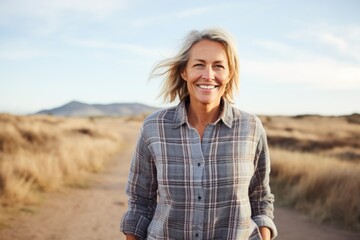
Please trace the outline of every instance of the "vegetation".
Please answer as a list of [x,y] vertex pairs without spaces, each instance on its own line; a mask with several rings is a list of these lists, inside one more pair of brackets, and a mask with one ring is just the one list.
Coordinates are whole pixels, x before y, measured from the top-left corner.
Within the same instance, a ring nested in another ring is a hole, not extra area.
[[360,230],[360,208],[359,204],[360,200],[360,165],[352,162],[341,161],[337,159],[328,157],[323,157],[312,153],[294,152],[278,149],[272,149],[271,153],[272,161],[271,183],[273,191],[279,204],[291,207],[301,211],[307,214],[316,221],[332,223],[348,229],[356,230]]
[[[304,115],[292,117],[278,116],[265,116],[261,117],[267,132],[272,160],[271,186],[276,197],[276,204],[288,206],[304,212],[318,222],[328,222],[355,230],[360,230],[360,135],[359,114],[354,114],[349,116],[327,117],[312,115]],[[112,156],[121,150],[122,140],[118,130],[127,126],[128,122],[143,121],[144,116],[121,118],[66,118],[46,116],[16,116],[4,114],[0,114],[0,206],[4,207],[24,204],[36,201],[38,193],[58,190],[65,186],[83,186],[89,173],[101,171]]]
[[55,191],[66,185],[78,186],[84,184],[88,173],[101,171],[104,167],[104,165],[114,154],[120,150],[121,144],[121,140],[118,134],[114,133],[112,128],[95,119],[67,118],[63,118],[47,116],[16,116],[4,114],[0,114],[0,202],[1,206],[15,206],[36,201],[37,197],[37,193],[42,192]]
[[[291,151],[299,151],[311,153],[318,155],[332,157],[347,161],[360,162],[360,125],[354,121],[356,114],[338,117],[327,117],[312,115],[304,115],[292,117],[278,116],[271,116],[262,117],[264,125],[267,131],[269,144],[273,147],[275,147]],[[354,119],[349,122],[349,118]]]
[[267,130],[272,162],[271,185],[278,204],[292,207],[305,213],[318,222],[326,222],[354,230],[360,230],[360,147],[360,125],[353,120],[355,115],[351,115],[351,122],[349,116],[335,117],[326,117],[310,115],[291,117],[267,116],[262,119]]

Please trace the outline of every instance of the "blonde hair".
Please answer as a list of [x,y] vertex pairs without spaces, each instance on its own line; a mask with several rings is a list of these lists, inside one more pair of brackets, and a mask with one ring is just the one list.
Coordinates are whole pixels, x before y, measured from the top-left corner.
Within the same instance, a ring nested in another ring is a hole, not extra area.
[[223,45],[228,58],[230,80],[224,93],[223,97],[230,102],[234,102],[233,97],[234,91],[239,89],[239,60],[236,46],[231,36],[223,30],[219,29],[206,29],[202,31],[193,30],[189,32],[183,42],[182,47],[176,55],[172,57],[158,62],[153,68],[150,75],[150,78],[165,76],[162,89],[158,97],[163,97],[164,102],[173,102],[178,97],[180,101],[185,100],[189,94],[186,83],[181,76],[182,71],[184,70],[189,59],[190,51],[193,45],[203,40],[208,40],[218,42]]

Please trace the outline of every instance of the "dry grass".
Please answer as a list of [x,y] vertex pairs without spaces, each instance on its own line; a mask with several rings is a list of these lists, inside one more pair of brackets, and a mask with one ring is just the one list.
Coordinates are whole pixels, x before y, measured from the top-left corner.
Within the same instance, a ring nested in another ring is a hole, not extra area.
[[[360,230],[360,127],[358,116],[346,117],[331,117],[311,116],[293,117],[271,116],[262,117],[268,135],[272,159],[271,184],[278,203],[293,207],[306,213],[320,222],[331,222],[347,228]],[[66,185],[83,185],[88,173],[101,171],[107,159],[121,149],[121,139],[118,132],[122,122],[143,120],[143,116],[122,119],[104,118],[83,119],[40,116],[16,116],[0,114],[0,202],[2,206],[12,206],[36,201],[37,193],[42,192],[55,191]]]
[[306,213],[319,222],[328,222],[337,224],[350,229],[360,229],[360,166],[354,163],[341,161],[332,158],[320,157],[314,154],[290,152],[285,150],[272,149],[272,165],[271,184],[278,201],[282,204],[293,207]]
[[332,117],[307,116],[299,118],[279,117],[264,118],[268,134],[272,160],[271,184],[278,204],[289,206],[306,213],[314,219],[320,222],[326,222],[335,224],[339,226],[354,230],[360,230],[360,157],[359,153],[360,125],[352,121],[348,121],[346,117]]
[[36,201],[38,192],[44,192],[55,191],[66,185],[79,186],[84,184],[88,173],[101,171],[104,167],[104,165],[121,147],[121,139],[112,126],[108,126],[99,121],[88,119],[64,118],[45,116],[16,116],[5,114],[0,114],[0,202],[2,207],[20,205]]
[[335,157],[340,159],[349,161],[360,162],[360,123],[355,121],[360,117],[357,115],[337,117],[313,116],[308,116],[289,117],[283,116],[263,116],[262,119],[265,127],[267,131],[269,144],[272,146],[293,151],[297,151],[312,152],[321,155]]

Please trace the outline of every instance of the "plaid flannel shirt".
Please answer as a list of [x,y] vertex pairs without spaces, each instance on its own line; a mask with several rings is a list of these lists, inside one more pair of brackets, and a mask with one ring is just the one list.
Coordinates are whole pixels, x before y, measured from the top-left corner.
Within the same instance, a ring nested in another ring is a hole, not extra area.
[[181,102],[178,106],[161,110],[151,115],[144,121],[133,157],[126,191],[129,197],[128,210],[121,219],[121,231],[127,234],[132,234],[144,239],[237,239],[241,240],[254,239],[261,239],[258,227],[265,226],[271,229],[273,238],[278,234],[273,219],[273,204],[274,198],[269,186],[270,160],[265,131],[259,119],[255,116],[239,110],[223,99],[222,112],[217,121],[207,126],[201,140],[199,134],[188,122],[186,111],[185,102]]

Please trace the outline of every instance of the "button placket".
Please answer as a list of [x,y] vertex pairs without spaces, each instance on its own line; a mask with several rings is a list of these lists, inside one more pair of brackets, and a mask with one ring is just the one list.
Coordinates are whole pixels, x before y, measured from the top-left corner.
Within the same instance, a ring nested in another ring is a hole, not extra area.
[[204,168],[204,159],[202,147],[200,139],[194,136],[192,144],[190,147],[191,151],[191,156],[193,159],[193,163],[192,167],[193,171],[193,197],[194,204],[193,213],[193,224],[192,237],[195,239],[202,239],[202,230],[204,222],[204,203],[203,205],[204,197],[204,190],[202,184],[203,180]]

